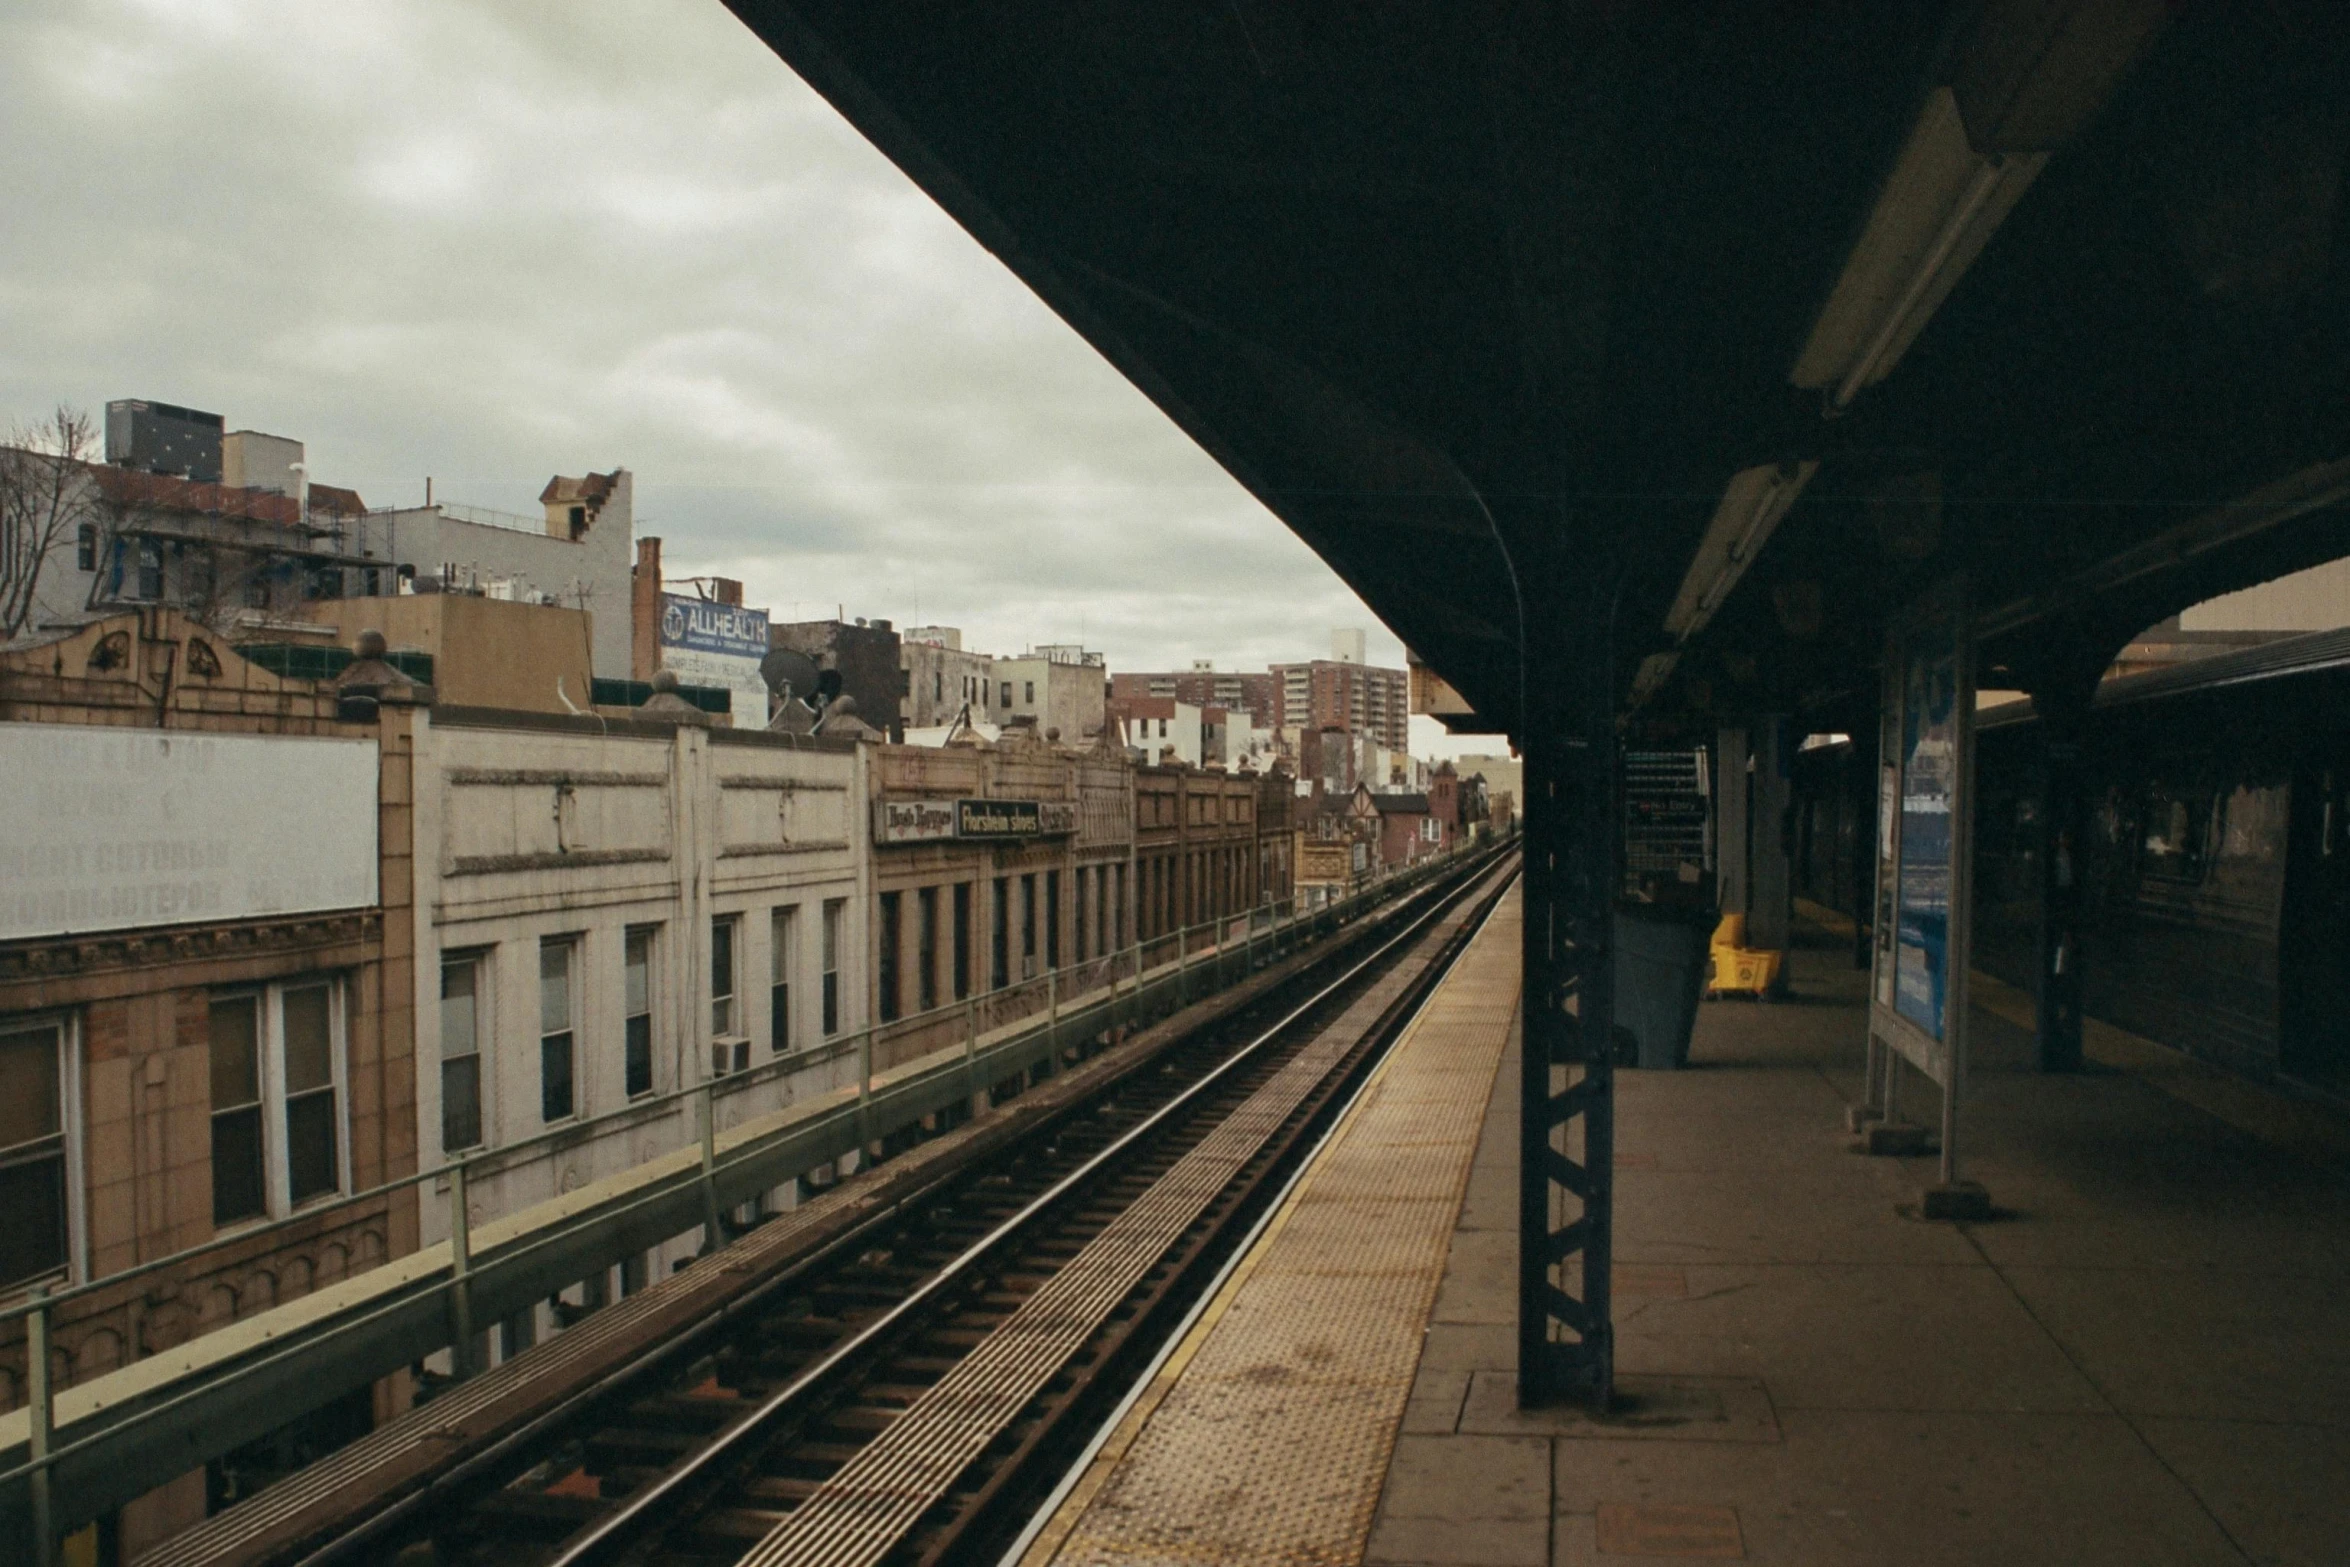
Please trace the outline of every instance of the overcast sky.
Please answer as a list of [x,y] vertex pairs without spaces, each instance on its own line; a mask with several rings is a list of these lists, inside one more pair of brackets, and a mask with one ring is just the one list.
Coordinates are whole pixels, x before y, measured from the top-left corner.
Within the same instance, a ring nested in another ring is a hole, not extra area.
[[1332,627],[1367,626],[1375,662],[1400,663],[1401,646],[1315,557],[713,0],[486,3],[482,0],[6,0],[0,22],[0,424],[129,395],[190,405],[305,442],[313,478],[358,489],[372,505],[420,502],[428,473],[437,498],[530,513],[549,473],[633,469],[639,532],[663,536],[669,575],[729,574],[780,618],[847,613],[959,625],[987,652],[1081,638],[1121,668],[1182,667],[1194,656],[1241,668],[1326,654]]

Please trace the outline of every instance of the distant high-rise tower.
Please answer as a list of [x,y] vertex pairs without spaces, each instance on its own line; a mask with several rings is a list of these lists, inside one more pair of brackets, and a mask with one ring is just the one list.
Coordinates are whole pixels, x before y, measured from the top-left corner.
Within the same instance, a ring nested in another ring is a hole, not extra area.
[[1367,663],[1367,636],[1365,630],[1358,628],[1334,630],[1332,634],[1332,657],[1335,662],[1346,664],[1361,665]]

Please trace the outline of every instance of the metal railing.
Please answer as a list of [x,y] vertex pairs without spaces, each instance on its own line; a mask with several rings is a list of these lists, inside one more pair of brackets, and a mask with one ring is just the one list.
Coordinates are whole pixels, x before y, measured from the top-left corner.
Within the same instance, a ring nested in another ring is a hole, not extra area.
[[445,518],[471,524],[559,539],[563,542],[573,542],[560,535],[549,535],[545,519],[491,508],[444,502],[438,502],[434,509]]
[[[993,1085],[981,1075],[1040,1034],[1053,1046],[1064,1025],[1100,1031],[1115,1025],[1121,1000],[1134,1009],[1153,986],[1177,1009],[1293,952],[1299,943],[1351,923],[1380,904],[1472,859],[1492,844],[1467,844],[1377,873],[1345,898],[1301,911],[1292,900],[1256,906],[1148,938],[1071,968],[1099,971],[1102,982],[1078,991],[1058,969],[774,1058],[756,1067],[712,1077],[492,1149],[479,1150],[260,1225],[59,1291],[40,1284],[23,1300],[0,1308],[0,1325],[23,1320],[29,1352],[27,1460],[0,1472],[0,1490],[27,1481],[37,1561],[48,1567],[56,1550],[50,1478],[61,1463],[133,1427],[152,1422],[213,1391],[210,1378],[60,1447],[56,1442],[56,1388],[48,1352],[57,1308],[270,1235],[319,1224],[323,1216],[447,1180],[450,1264],[358,1314],[314,1333],[293,1335],[234,1369],[240,1379],[271,1369],[330,1340],[376,1326],[437,1294],[444,1302],[454,1375],[461,1380],[474,1372],[475,1304],[487,1273],[474,1251],[468,1193],[471,1181],[517,1163],[533,1151],[577,1144],[602,1127],[643,1124],[659,1112],[694,1101],[699,1145],[698,1184],[706,1253],[726,1243],[720,1179],[766,1151],[755,1144],[718,1155],[719,1106],[760,1086],[856,1054],[857,1095],[819,1119],[853,1114],[861,1149],[897,1127],[874,1125],[876,1082],[897,1068],[942,1055],[956,1042],[967,1092]],[[586,1228],[608,1229],[673,1197],[674,1188],[656,1179],[643,1194],[497,1250],[487,1268],[502,1271],[570,1244]],[[1023,1022],[1034,1023],[982,1047],[983,1038]]]

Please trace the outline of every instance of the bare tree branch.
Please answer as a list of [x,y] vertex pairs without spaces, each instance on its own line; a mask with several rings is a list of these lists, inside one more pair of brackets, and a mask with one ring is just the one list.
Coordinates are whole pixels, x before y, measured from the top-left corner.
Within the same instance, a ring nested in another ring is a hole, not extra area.
[[84,525],[101,530],[111,508],[87,471],[96,451],[96,425],[88,412],[60,403],[45,421],[13,427],[0,451],[0,642],[23,633],[38,605],[38,588],[53,555],[76,542]]

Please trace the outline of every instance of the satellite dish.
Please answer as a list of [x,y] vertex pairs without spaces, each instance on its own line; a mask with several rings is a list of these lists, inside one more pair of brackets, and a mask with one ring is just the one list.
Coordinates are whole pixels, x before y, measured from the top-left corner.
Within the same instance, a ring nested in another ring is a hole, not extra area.
[[779,700],[797,697],[805,700],[819,689],[820,677],[814,661],[805,654],[791,648],[774,648],[761,660],[760,669],[764,682]]

